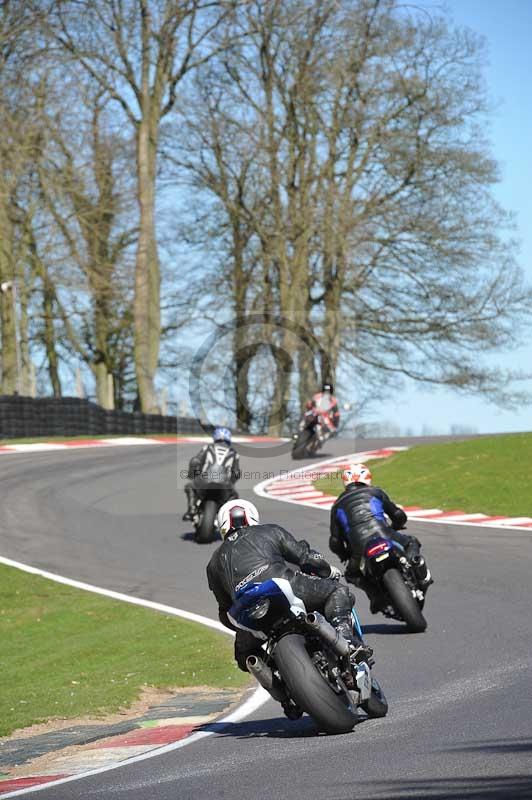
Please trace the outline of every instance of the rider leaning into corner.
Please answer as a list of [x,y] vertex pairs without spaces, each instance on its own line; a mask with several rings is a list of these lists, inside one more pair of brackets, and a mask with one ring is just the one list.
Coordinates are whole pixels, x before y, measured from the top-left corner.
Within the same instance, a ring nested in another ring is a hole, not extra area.
[[365,464],[352,464],[341,473],[345,489],[331,508],[329,549],[344,562],[348,561],[345,577],[347,581],[364,590],[369,597],[371,613],[377,613],[381,608],[381,597],[372,583],[361,573],[360,564],[368,540],[376,534],[396,541],[405,549],[407,558],[411,561],[416,575],[425,591],[434,582],[424,559],[420,554],[421,544],[417,538],[400,532],[407,522],[407,514],[394,503],[382,489],[372,485],[372,473]]
[[[190,460],[188,470],[188,478],[191,482],[185,485],[185,491],[187,499],[187,510],[183,516],[183,520],[192,520],[197,502],[197,496],[194,486],[194,480],[199,477],[211,466],[224,467],[233,486],[240,477],[241,473],[238,453],[231,445],[231,431],[224,427],[216,427],[212,433],[213,443],[206,445]],[[237,496],[235,491],[233,497]]]
[[[351,644],[351,662],[367,661],[373,652],[352,629],[351,614],[354,598],[347,586],[339,584],[340,570],[330,564],[304,540],[298,541],[285,529],[273,523],[260,523],[258,510],[250,501],[232,500],[222,506],[218,515],[218,523],[223,542],[213,555],[207,567],[208,583],[218,602],[220,622],[236,632],[235,643],[235,658],[240,669],[247,672],[246,660],[248,656],[262,654],[260,641],[249,632],[238,628],[227,614],[236,599],[236,593],[248,584],[259,583],[274,578],[284,578],[288,580],[295,595],[302,600],[307,611],[321,611],[325,617]],[[283,708],[289,716],[289,708]]]
[[322,419],[322,425],[317,431],[318,437],[322,443],[337,431],[340,420],[340,416],[337,399],[334,395],[334,388],[332,382],[324,382],[322,385],[322,390],[314,395],[305,405],[304,416],[300,424],[301,429],[305,428],[308,417],[315,417],[320,415]]

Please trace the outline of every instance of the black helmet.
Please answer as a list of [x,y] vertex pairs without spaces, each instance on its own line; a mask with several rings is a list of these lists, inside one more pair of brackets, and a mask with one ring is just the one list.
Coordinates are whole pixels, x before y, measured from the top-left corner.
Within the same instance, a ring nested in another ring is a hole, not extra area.
[[331,381],[324,381],[322,385],[322,391],[324,392],[328,392],[332,395],[334,392],[334,387]]

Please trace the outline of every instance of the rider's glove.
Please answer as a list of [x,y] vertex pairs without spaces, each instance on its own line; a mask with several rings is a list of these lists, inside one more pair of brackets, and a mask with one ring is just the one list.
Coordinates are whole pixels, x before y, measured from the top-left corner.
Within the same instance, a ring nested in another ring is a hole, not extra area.
[[342,572],[338,567],[331,565],[329,578],[334,580],[338,580],[339,581],[342,576]]

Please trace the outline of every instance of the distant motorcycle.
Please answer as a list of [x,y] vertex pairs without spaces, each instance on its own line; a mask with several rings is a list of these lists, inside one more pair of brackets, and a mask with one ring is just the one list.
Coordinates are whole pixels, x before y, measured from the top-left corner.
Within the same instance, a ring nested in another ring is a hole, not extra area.
[[425,600],[425,595],[413,569],[414,564],[406,556],[404,548],[394,540],[377,535],[368,540],[360,565],[361,573],[373,583],[381,595],[381,610],[386,617],[405,622],[410,632],[423,632],[428,626],[422,612]]
[[305,412],[300,422],[298,433],[293,435],[292,456],[295,459],[299,459],[311,457],[317,452],[325,441],[330,437],[331,433],[335,428],[330,416],[327,412],[310,409]]
[[[387,701],[377,680],[372,676],[370,664],[363,662],[355,665],[349,661],[350,645],[319,612],[307,613],[302,601],[295,597],[289,582],[282,578],[274,578],[261,583],[249,584],[237,593],[236,601],[229,611],[229,617],[236,623],[251,632],[264,642],[264,656],[250,655],[247,660],[247,667],[257,680],[282,705],[290,719],[296,719],[306,712],[312,717],[322,731],[332,734],[345,733],[352,730],[358,719],[357,709],[361,707],[370,717],[384,717],[388,709]],[[358,619],[353,608],[353,622],[361,636]]]
[[194,488],[198,499],[193,514],[193,522],[195,530],[195,541],[202,544],[212,542],[218,535],[218,530],[216,518],[219,508],[230,499],[236,497],[234,486],[230,481],[227,469],[223,466],[211,465],[199,476],[194,479]]

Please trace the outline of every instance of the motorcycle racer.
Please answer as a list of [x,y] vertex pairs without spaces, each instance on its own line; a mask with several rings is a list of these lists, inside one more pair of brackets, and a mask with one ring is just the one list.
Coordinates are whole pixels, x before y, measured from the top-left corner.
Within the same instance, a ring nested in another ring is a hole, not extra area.
[[312,549],[305,540],[297,541],[287,530],[273,523],[260,523],[258,511],[251,502],[243,500],[231,500],[222,506],[218,515],[218,522],[223,541],[212,557],[207,567],[208,584],[218,603],[220,621],[227,627],[236,631],[235,644],[235,658],[240,669],[247,672],[246,660],[248,656],[261,653],[260,641],[249,631],[241,629],[228,614],[238,592],[247,585],[275,578],[284,578],[288,580],[296,597],[302,600],[307,611],[322,611],[325,617],[352,646],[351,661],[367,660],[373,652],[353,630],[350,611],[355,601],[347,586],[339,584],[340,570],[328,563],[320,553]]
[[[187,510],[183,515],[182,520],[193,520],[194,512],[197,502],[197,494],[194,487],[194,480],[200,476],[211,465],[225,468],[234,490],[234,485],[241,475],[239,456],[231,444],[232,439],[230,429],[223,427],[216,427],[212,433],[213,443],[206,445],[190,460],[188,470],[188,477],[191,482],[185,485],[185,491],[187,499]],[[235,491],[232,496],[237,496]]]
[[334,388],[331,382],[323,382],[321,392],[317,392],[305,405],[305,412],[300,424],[300,429],[304,428],[308,423],[309,418],[315,418],[319,416],[321,419],[321,423],[317,428],[318,437],[322,443],[337,431],[340,420],[340,416],[337,399],[334,395]]
[[417,538],[400,532],[407,522],[407,514],[394,503],[382,489],[372,485],[372,473],[365,464],[351,464],[341,475],[346,490],[337,498],[331,510],[329,547],[343,562],[348,561],[345,577],[347,581],[363,589],[370,600],[370,611],[376,614],[380,609],[380,595],[375,590],[373,583],[362,574],[360,565],[367,541],[376,534],[397,541],[405,550],[407,558],[411,561],[415,573],[424,591],[434,582],[424,559],[420,554],[421,544]]

